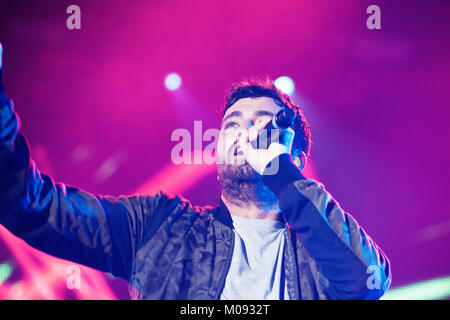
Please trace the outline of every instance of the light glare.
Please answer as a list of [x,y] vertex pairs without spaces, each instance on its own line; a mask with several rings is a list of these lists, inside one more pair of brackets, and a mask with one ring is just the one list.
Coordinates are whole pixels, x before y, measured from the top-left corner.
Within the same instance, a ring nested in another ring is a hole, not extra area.
[[182,83],[181,77],[176,73],[171,73],[165,77],[165,85],[168,90],[173,91],[178,90],[181,85],[181,81]]
[[278,78],[274,81],[274,85],[279,89],[285,93],[289,95],[291,95],[294,93],[295,87],[294,82],[290,77],[286,76],[283,76]]

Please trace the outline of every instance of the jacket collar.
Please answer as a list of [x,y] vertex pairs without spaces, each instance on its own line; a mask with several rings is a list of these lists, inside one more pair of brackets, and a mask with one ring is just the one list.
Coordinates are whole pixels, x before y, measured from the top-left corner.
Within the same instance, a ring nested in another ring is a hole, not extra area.
[[229,211],[222,199],[220,197],[219,204],[214,210],[213,213],[214,218],[223,224],[231,228],[233,228],[233,223],[230,212]]

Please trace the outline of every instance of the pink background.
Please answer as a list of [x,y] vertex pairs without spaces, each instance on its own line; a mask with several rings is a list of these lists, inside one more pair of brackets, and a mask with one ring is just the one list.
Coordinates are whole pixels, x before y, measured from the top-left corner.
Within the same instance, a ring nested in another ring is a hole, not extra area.
[[[2,0],[0,4],[0,39],[4,47],[4,77],[7,93],[14,101],[35,159],[41,170],[55,180],[82,188],[93,193],[117,195],[137,192],[151,193],[161,189],[167,192],[180,193],[196,205],[218,204],[219,192],[214,165],[174,166],[170,157],[175,142],[170,141],[171,132],[180,127],[193,131],[193,120],[202,120],[203,130],[217,128],[220,120],[218,113],[226,91],[233,82],[252,75],[277,77],[287,75],[296,82],[295,102],[302,104],[312,127],[313,149],[306,174],[323,182],[345,210],[352,214],[392,260],[393,287],[450,274],[450,212],[449,189],[450,175],[449,30],[450,5],[448,1],[237,1],[94,1]],[[128,299],[127,283],[87,268],[81,267],[81,290],[67,289],[67,266],[73,265],[29,248],[0,227],[0,262],[13,265],[11,277],[0,286],[0,299]],[[81,30],[67,30],[66,9],[71,3],[81,7]],[[381,30],[368,30],[366,8],[375,3],[381,8]],[[178,72],[184,81],[180,90],[171,93],[164,88],[164,77],[170,72]]]

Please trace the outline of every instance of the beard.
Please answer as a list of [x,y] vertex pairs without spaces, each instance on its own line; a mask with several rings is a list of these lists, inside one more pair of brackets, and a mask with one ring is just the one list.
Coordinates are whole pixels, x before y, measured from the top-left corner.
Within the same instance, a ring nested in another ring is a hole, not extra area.
[[269,190],[262,180],[262,176],[253,169],[250,164],[246,163],[241,165],[223,164],[218,165],[218,180],[221,186],[222,192],[222,196],[230,203],[239,207],[245,208],[249,208],[253,205],[264,211],[269,212],[278,207],[278,200],[274,193]]

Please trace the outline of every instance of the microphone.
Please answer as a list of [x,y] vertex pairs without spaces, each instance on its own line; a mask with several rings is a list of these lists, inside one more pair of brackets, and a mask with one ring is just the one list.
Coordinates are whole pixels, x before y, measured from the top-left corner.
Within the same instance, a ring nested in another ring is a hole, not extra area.
[[271,141],[275,140],[279,134],[281,130],[291,127],[296,117],[295,112],[289,108],[285,108],[276,113],[270,122],[260,130],[257,139],[251,142],[253,147],[259,149],[267,149],[269,146]]

